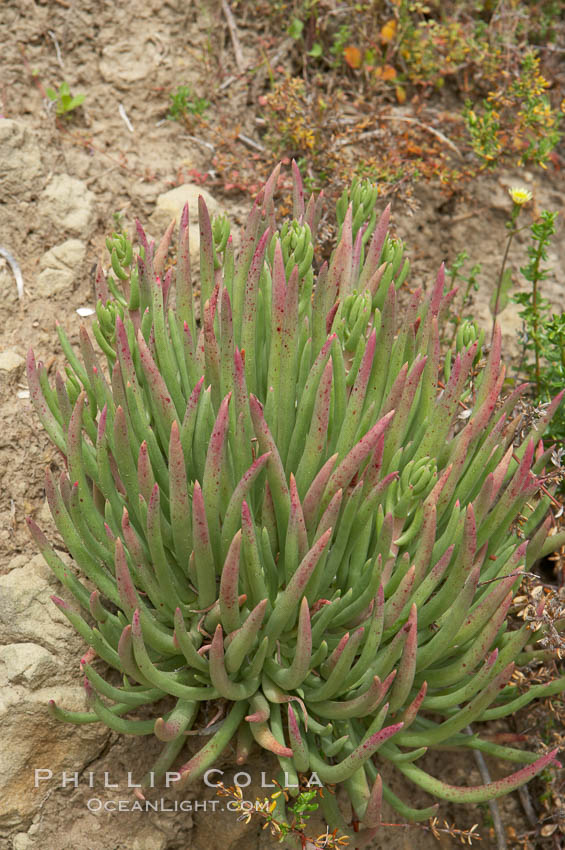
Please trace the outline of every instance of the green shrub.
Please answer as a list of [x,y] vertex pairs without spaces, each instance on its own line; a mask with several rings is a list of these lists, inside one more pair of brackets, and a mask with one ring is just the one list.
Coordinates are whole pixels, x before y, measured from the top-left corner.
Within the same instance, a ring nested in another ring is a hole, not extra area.
[[[523,347],[526,357],[523,364],[527,376],[533,383],[536,399],[540,403],[548,403],[565,385],[565,313],[553,313],[540,288],[540,283],[547,278],[549,271],[543,267],[549,245],[556,229],[557,212],[543,211],[531,227],[532,240],[528,249],[529,261],[521,270],[523,276],[531,285],[530,290],[514,294],[513,300],[523,307],[519,314],[524,322]],[[560,405],[547,429],[546,441],[554,442],[559,449],[565,441],[565,412]]]

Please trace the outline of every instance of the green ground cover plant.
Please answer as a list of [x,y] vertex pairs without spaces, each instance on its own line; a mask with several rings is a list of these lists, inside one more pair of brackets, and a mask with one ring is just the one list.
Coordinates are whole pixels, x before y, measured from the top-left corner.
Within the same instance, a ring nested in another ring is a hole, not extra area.
[[[553,17],[554,4],[524,0],[507,4],[396,0],[390,3],[373,0],[346,5],[330,0],[292,0],[288,2],[258,3],[239,0],[231,4],[243,28],[260,12],[265,22],[260,52],[268,72],[269,90],[259,96],[265,150],[258,159],[293,157],[303,159],[317,187],[347,185],[354,176],[369,176],[387,190],[410,198],[416,181],[438,179],[449,193],[483,169],[510,165],[551,167],[559,165],[558,147],[563,135],[562,73],[556,60],[565,43],[565,28],[560,17]],[[284,66],[271,66],[262,47],[282,44],[280,54],[288,57]],[[214,162],[221,172],[230,168],[230,157],[222,144]]]
[[187,85],[179,85],[176,90],[169,95],[171,102],[167,116],[169,120],[179,121],[181,120],[185,121],[190,120],[190,116],[203,116],[210,106],[210,102],[205,98],[199,97],[194,94],[191,87]]
[[[456,293],[446,288],[443,267],[427,296],[417,288],[401,311],[396,293],[410,274],[402,243],[388,236],[390,208],[376,212],[377,192],[370,181],[357,181],[338,203],[339,241],[329,261],[317,269],[313,258],[322,200],[305,196],[300,173],[293,162],[293,217],[279,223],[274,199],[279,166],[258,195],[247,222],[236,258],[227,218],[211,221],[202,198],[199,204],[200,247],[199,310],[190,265],[188,206],[181,215],[175,264],[165,270],[174,224],[156,246],[138,223],[136,247],[121,232],[108,240],[113,274],[97,271],[96,352],[86,327],[80,329],[80,358],[58,328],[68,365],[50,386],[45,368],[29,351],[27,367],[31,398],[43,426],[66,460],[60,476],[47,469],[45,487],[53,518],[75,564],[68,568],[32,518],[27,523],[40,551],[74,601],[52,598],[91,649],[83,660],[88,711],[72,712],[51,702],[53,716],[76,723],[101,723],[125,735],[155,735],[164,745],[152,772],[178,771],[179,786],[199,779],[232,741],[241,765],[256,745],[277,757],[283,778],[315,772],[323,784],[344,786],[362,831],[353,833],[331,793],[319,798],[329,828],[361,845],[380,827],[382,798],[408,821],[429,820],[438,804],[418,809],[395,794],[380,774],[383,761],[437,801],[482,802],[508,793],[556,762],[556,749],[538,754],[493,743],[480,735],[483,722],[508,716],[533,700],[562,694],[565,676],[522,691],[514,675],[527,665],[556,657],[546,638],[565,629],[563,614],[547,619],[543,597],[527,622],[516,628],[507,614],[526,570],[565,542],[565,532],[550,536],[549,491],[540,490],[549,455],[540,441],[564,394],[557,395],[521,438],[519,420],[511,418],[523,386],[501,398],[505,377],[498,324],[486,360],[480,335],[469,322],[460,326],[444,384],[440,382],[440,330]],[[468,788],[451,785],[420,766],[428,748],[486,752],[516,766],[504,779]],[[200,726],[203,705],[215,709],[219,725],[198,752],[185,754],[186,732]],[[286,798],[281,793],[274,810],[277,822],[286,822]]]
[[[547,258],[547,250],[556,231],[557,212],[542,211],[539,218],[531,226],[531,243],[528,249],[529,261],[521,270],[523,276],[531,285],[530,289],[513,295],[513,300],[522,306],[520,314],[524,324],[522,367],[533,384],[536,401],[543,404],[565,385],[565,312],[557,313],[552,311],[548,302],[543,296],[543,282],[552,271],[543,265]],[[559,407],[546,433],[546,442],[555,444],[560,467],[563,454],[563,447],[565,439],[565,411]]]
[[83,104],[86,95],[82,94],[73,96],[70,91],[70,85],[65,81],[60,84],[58,91],[48,86],[46,90],[47,97],[56,105],[56,112],[57,116],[67,116]]

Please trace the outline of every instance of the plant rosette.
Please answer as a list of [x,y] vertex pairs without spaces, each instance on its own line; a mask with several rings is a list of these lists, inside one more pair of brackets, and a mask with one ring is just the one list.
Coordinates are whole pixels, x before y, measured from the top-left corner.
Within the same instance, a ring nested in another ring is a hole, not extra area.
[[[340,207],[340,238],[329,262],[315,270],[314,249],[321,199],[305,199],[299,171],[293,162],[293,221],[279,230],[273,201],[279,166],[261,191],[246,223],[237,259],[226,219],[212,223],[202,198],[199,205],[200,246],[199,313],[190,268],[188,207],[181,218],[175,264],[164,271],[174,225],[156,247],[137,224],[138,248],[132,257],[121,234],[111,247],[113,276],[97,270],[97,315],[92,327],[101,356],[81,326],[79,358],[59,326],[59,335],[69,366],[51,388],[45,368],[30,351],[27,363],[30,392],[38,417],[67,462],[59,478],[46,471],[46,495],[57,527],[75,563],[69,570],[32,518],[28,526],[46,561],[74,598],[74,604],[53,598],[96,656],[83,665],[89,712],[74,713],[51,703],[50,712],[65,721],[101,723],[122,734],[154,734],[164,745],[153,771],[158,777],[175,765],[184,783],[200,779],[232,741],[241,766],[254,746],[274,754],[292,785],[300,774],[316,773],[322,783],[343,785],[363,831],[354,833],[358,845],[379,827],[382,798],[408,821],[429,819],[437,805],[417,809],[395,795],[380,773],[385,762],[436,800],[475,804],[509,793],[555,762],[556,751],[539,754],[495,744],[481,737],[481,723],[512,714],[530,701],[563,692],[565,678],[521,692],[512,676],[516,669],[553,655],[540,644],[550,627],[541,621],[537,631],[512,627],[507,614],[525,569],[564,543],[564,532],[550,536],[549,496],[539,491],[548,456],[540,440],[564,393],[555,398],[519,445],[513,445],[521,423],[510,418],[523,386],[501,400],[504,377],[498,324],[484,367],[476,372],[482,337],[462,335],[444,388],[439,386],[441,326],[455,292],[445,291],[443,267],[427,296],[418,287],[401,310],[396,292],[408,273],[402,245],[388,237],[389,207],[376,219],[374,186],[362,182]],[[459,788],[431,775],[418,764],[427,749],[481,750],[518,766],[506,778],[481,786]],[[183,761],[182,749],[204,703],[223,713],[218,727],[196,754]],[[351,833],[331,793],[320,799],[329,828]],[[120,686],[109,683],[108,667],[122,675]],[[470,414],[459,417],[462,397]]]

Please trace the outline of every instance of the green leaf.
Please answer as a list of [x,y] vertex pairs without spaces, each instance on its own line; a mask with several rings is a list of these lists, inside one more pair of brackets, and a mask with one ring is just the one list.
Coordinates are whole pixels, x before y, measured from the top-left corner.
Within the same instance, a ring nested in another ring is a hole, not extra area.
[[297,18],[293,18],[288,28],[288,33],[293,39],[298,40],[302,37],[302,33],[304,28],[304,23]]
[[85,98],[85,94],[79,94],[81,95],[74,96],[70,102],[69,106],[67,107],[68,111],[76,108],[84,102]]
[[495,315],[499,315],[506,307],[509,301],[509,291],[512,285],[512,272],[510,268],[507,268],[503,274],[500,286],[500,291],[498,295],[498,306],[497,303],[497,291],[494,290],[489,303],[489,308],[492,315],[494,316],[496,307],[498,307]]

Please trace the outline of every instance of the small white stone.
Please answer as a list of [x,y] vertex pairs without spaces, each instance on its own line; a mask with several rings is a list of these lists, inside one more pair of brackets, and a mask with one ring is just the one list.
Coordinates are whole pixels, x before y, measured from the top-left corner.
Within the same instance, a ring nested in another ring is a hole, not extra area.
[[192,184],[184,184],[158,196],[155,209],[149,218],[148,231],[158,242],[173,218],[178,228],[184,206],[188,202],[189,212],[189,237],[191,265],[194,270],[199,268],[200,234],[198,220],[198,199],[201,195],[207,208],[211,220],[222,211],[218,203],[207,190],[200,185]]
[[176,221],[178,227],[183,208],[187,202],[189,206],[189,224],[198,230],[198,197],[202,196],[208,210],[211,219],[221,211],[217,202],[208,191],[200,185],[192,184],[182,184],[158,196],[155,212],[151,215],[151,224],[157,218],[167,226],[173,217]]
[[28,850],[35,846],[33,841],[27,833],[22,832],[16,834],[12,839],[12,846],[13,850]]
[[0,370],[10,373],[16,373],[25,367],[25,359],[14,351],[10,349],[0,352]]

